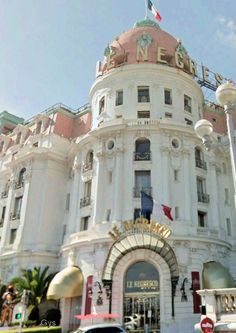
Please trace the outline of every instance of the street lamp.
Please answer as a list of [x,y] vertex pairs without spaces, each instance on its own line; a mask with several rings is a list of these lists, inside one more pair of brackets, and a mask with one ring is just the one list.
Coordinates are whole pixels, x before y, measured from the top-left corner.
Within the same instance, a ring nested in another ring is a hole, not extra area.
[[[234,136],[234,128],[232,116],[232,112],[236,112],[236,87],[230,82],[226,82],[218,87],[216,91],[216,98],[218,102],[221,106],[224,106],[224,110],[226,115],[228,135],[229,139],[229,143],[231,159],[232,169],[234,187],[235,205],[236,203],[236,146]],[[195,129],[196,133],[201,139],[207,150],[214,148],[214,144],[211,138],[211,135],[213,131],[213,126],[208,120],[202,119],[195,124]]]

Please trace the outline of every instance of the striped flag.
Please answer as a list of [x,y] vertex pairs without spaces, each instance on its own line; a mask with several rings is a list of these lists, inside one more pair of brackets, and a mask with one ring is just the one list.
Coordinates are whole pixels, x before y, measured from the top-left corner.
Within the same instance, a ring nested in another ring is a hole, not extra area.
[[154,200],[151,196],[142,191],[141,192],[141,214],[145,216],[148,214],[152,214],[152,216],[154,219],[161,220],[164,216],[168,218],[169,220],[173,221],[173,218],[171,214],[171,207],[167,206],[163,204],[160,204]]
[[162,18],[160,14],[154,6],[151,0],[148,0],[148,7],[149,9],[152,13],[156,19],[157,21],[161,21]]

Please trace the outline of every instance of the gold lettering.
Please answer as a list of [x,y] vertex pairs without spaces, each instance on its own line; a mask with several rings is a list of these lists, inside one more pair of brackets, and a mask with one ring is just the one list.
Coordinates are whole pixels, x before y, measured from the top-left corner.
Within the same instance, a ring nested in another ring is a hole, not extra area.
[[184,67],[183,56],[181,55],[182,54],[176,51],[175,54],[175,62],[177,67],[181,69],[185,68]]
[[202,74],[203,80],[207,82],[208,83],[210,83],[210,80],[208,79],[209,77],[209,70],[206,66],[202,66]]
[[158,47],[157,50],[157,62],[158,62],[166,64],[168,62],[164,59],[162,58],[165,57],[166,53],[166,49],[162,47]]
[[189,59],[189,69],[190,73],[194,75],[195,76],[197,76],[197,63],[193,60],[190,58]]
[[146,45],[143,47],[142,47],[139,45],[137,45],[137,61],[148,61],[148,45]]
[[216,83],[217,87],[222,84],[223,80],[223,78],[220,74],[216,73],[215,76]]

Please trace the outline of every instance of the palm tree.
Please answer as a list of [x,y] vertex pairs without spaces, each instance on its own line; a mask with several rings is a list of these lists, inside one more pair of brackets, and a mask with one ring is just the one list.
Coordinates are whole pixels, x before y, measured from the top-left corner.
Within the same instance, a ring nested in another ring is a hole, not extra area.
[[30,303],[36,306],[38,306],[46,297],[47,290],[50,283],[52,279],[55,275],[57,273],[53,273],[49,274],[48,272],[49,266],[46,266],[41,272],[41,267],[35,267],[32,269],[23,269],[22,272],[22,276],[13,278],[11,282],[14,286],[19,292],[20,296],[22,294],[24,289],[28,290],[31,292],[31,296]]

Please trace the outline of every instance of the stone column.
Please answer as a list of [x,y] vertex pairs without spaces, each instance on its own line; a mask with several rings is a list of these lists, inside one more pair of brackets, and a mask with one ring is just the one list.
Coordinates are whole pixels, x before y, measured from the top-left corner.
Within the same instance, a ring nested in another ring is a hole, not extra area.
[[105,162],[105,158],[103,152],[99,151],[96,155],[97,160],[96,177],[96,183],[94,189],[92,187],[92,197],[93,203],[92,201],[93,207],[93,224],[101,223],[103,219],[104,213],[104,204],[103,206],[104,200],[104,178]]
[[184,170],[183,174],[184,194],[185,201],[184,212],[184,219],[189,222],[191,219],[191,214],[192,200],[192,196],[190,182],[190,153],[188,150],[184,150],[183,153],[183,160]]
[[81,164],[77,162],[75,162],[72,169],[73,179],[72,190],[70,196],[70,206],[69,211],[70,209],[69,220],[68,229],[66,230],[66,234],[69,235],[78,231],[76,222],[79,218],[80,221],[80,208],[79,210],[80,204],[79,200],[80,196],[80,190],[82,182],[81,179]]
[[218,198],[217,180],[216,169],[216,163],[212,161],[209,163],[210,169],[210,184],[209,189],[206,190],[209,191],[210,197],[210,203],[209,201],[210,206],[210,210],[211,214],[209,222],[209,227],[211,227],[219,229],[219,214],[218,205],[219,207]]
[[163,171],[162,180],[162,199],[160,198],[159,200],[160,194],[161,193],[159,193],[157,202],[163,201],[161,203],[168,205],[170,204],[170,157],[169,159],[170,153],[169,148],[165,147],[163,147],[161,148],[162,162],[162,173]]
[[122,149],[118,148],[117,147],[116,154],[116,161],[115,170],[114,189],[114,202],[113,209],[114,211],[112,215],[113,216],[113,220],[117,221],[121,221],[122,217],[122,210],[123,204],[122,200],[123,196],[122,197],[124,179],[123,178],[123,153]]

